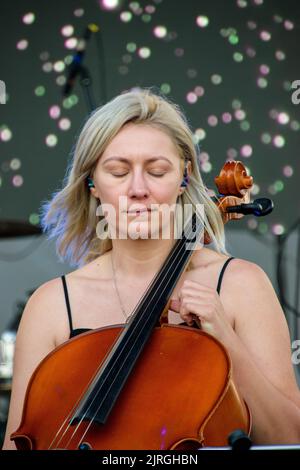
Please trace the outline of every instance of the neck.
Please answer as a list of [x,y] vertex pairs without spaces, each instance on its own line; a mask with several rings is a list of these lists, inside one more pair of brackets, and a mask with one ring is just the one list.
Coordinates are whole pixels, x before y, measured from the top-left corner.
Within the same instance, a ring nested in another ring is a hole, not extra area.
[[145,281],[145,279],[152,279],[159,270],[170,251],[174,243],[172,239],[159,240],[149,239],[145,240],[141,239],[135,240],[128,239],[124,240],[120,239],[116,239],[112,241],[113,246],[111,254],[113,257],[115,268],[121,278],[126,279],[135,279],[138,281]]

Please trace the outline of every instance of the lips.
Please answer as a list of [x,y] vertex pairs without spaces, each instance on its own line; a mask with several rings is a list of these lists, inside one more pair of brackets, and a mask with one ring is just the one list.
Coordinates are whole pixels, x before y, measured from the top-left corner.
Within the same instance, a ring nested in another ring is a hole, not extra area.
[[130,209],[126,212],[129,214],[133,214],[147,212],[152,212],[152,211],[151,207],[147,207],[144,205],[132,205]]
[[147,212],[151,212],[151,209],[135,209],[137,210],[129,211],[128,212],[129,214],[133,214]]

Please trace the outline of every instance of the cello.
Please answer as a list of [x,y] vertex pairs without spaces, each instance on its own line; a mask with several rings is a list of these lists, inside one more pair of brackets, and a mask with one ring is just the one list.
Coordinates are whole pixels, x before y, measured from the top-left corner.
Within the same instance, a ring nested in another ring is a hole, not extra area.
[[[201,330],[185,326],[167,324],[165,320],[169,308],[171,295],[180,277],[187,267],[193,250],[187,249],[187,245],[195,247],[203,230],[200,220],[195,212],[186,225],[182,236],[174,245],[163,264],[134,310],[129,322],[124,325],[115,325],[86,332],[63,343],[43,359],[32,375],[26,391],[21,422],[17,430],[10,436],[17,448],[23,450],[71,450],[102,449],[143,450],[147,449],[194,450],[204,447],[226,445],[229,434],[238,429],[250,435],[251,427],[251,413],[232,380],[232,367],[229,355],[223,344],[211,335]],[[222,191],[222,197],[216,199],[224,222],[242,216],[238,212],[240,206],[247,206],[252,180],[240,162],[227,162],[216,180]],[[205,232],[204,243],[209,243],[209,237]],[[231,205],[235,203],[235,210],[230,212]]]

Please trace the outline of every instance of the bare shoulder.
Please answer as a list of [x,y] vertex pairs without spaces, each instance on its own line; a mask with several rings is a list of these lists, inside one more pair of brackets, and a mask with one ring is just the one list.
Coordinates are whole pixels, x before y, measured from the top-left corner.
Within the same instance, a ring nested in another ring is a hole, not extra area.
[[264,304],[269,301],[278,302],[274,288],[267,274],[262,267],[255,263],[244,259],[233,258],[227,266],[225,274],[222,281],[222,293],[223,301],[230,305],[231,310],[239,309],[239,312],[247,310],[247,307],[256,303]]
[[242,284],[245,283],[246,279],[249,279],[250,282],[260,282],[264,279],[264,282],[270,282],[268,277],[266,273],[262,267],[255,263],[250,261],[238,258],[234,258],[230,263],[227,268],[235,282],[238,282]]
[[[271,310],[282,316],[280,305],[270,279],[264,270],[257,264],[247,260],[234,257],[227,265],[222,280],[222,284],[220,296],[224,309],[234,326],[235,331],[240,331],[248,326],[250,321],[254,321],[258,317],[264,315],[265,310]],[[199,274],[199,279],[206,285],[215,289],[223,266],[231,256],[213,251],[205,248],[198,258],[200,267]]]
[[229,254],[225,254],[217,252],[211,249],[204,247],[199,252],[199,256],[194,258],[199,259],[198,265],[207,266],[212,266],[216,265],[220,268],[229,258],[233,258],[226,269],[228,273],[230,270],[231,277],[233,276],[237,279],[235,281],[242,280],[241,275],[250,275],[253,279],[257,278],[266,277],[264,270],[257,264],[253,262],[243,259],[235,257]]
[[[38,329],[43,321],[43,327],[49,331],[49,335],[52,331],[52,339],[55,345],[58,345],[69,337],[69,325],[63,282],[61,276],[49,280],[40,285],[34,292],[29,299],[23,314],[25,323],[30,323],[33,329],[37,326]],[[84,291],[86,296],[93,280],[98,280],[101,275],[105,277],[104,260],[104,254],[94,261],[65,274],[68,292],[71,285],[79,297]]]
[[22,327],[33,334],[41,334],[42,330],[47,338],[47,342],[55,347],[59,343],[58,338],[61,338],[62,334],[68,327],[67,323],[66,306],[64,296],[63,286],[61,277],[56,277],[40,285],[33,293],[27,302],[22,316],[21,323]]
[[279,303],[274,288],[270,279],[262,267],[255,263],[250,261],[238,258],[234,258],[228,265],[226,269],[226,274],[223,279],[222,288],[222,293],[224,300],[231,303],[233,309],[235,307],[240,311],[247,311],[249,306],[259,305],[262,307],[270,303],[279,307]]
[[56,302],[57,300],[58,287],[62,286],[62,281],[61,277],[57,277],[43,283],[36,289],[32,295],[29,300],[32,304],[37,303],[50,302],[51,304]]

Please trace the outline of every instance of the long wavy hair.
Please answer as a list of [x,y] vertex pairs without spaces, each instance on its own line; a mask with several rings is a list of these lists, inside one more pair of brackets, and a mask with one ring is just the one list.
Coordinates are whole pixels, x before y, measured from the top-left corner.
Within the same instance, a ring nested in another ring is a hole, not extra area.
[[196,205],[203,204],[204,210],[203,225],[218,253],[226,253],[225,242],[224,225],[219,210],[211,199],[203,182],[199,169],[199,150],[198,145],[194,143],[193,134],[186,117],[178,105],[165,97],[153,92],[150,88],[145,88],[123,92],[104,105],[96,109],[87,119],[79,135],[72,155],[67,166],[62,189],[54,192],[51,199],[43,202],[40,209],[41,225],[48,238],[56,240],[56,249],[59,259],[68,263],[72,266],[79,266],[89,262],[112,248],[112,242],[110,238],[103,240],[96,235],[96,224],[104,217],[96,215],[98,200],[91,195],[87,183],[87,177],[92,175],[99,159],[108,145],[126,123],[145,124],[156,127],[168,134],[177,148],[179,156],[182,161],[182,172],[185,159],[191,160],[192,172],[189,179],[189,183],[184,192],[178,198],[177,203],[181,205],[181,210],[175,213],[175,223],[182,224],[179,218],[183,211],[184,204],[191,204],[196,211]]

